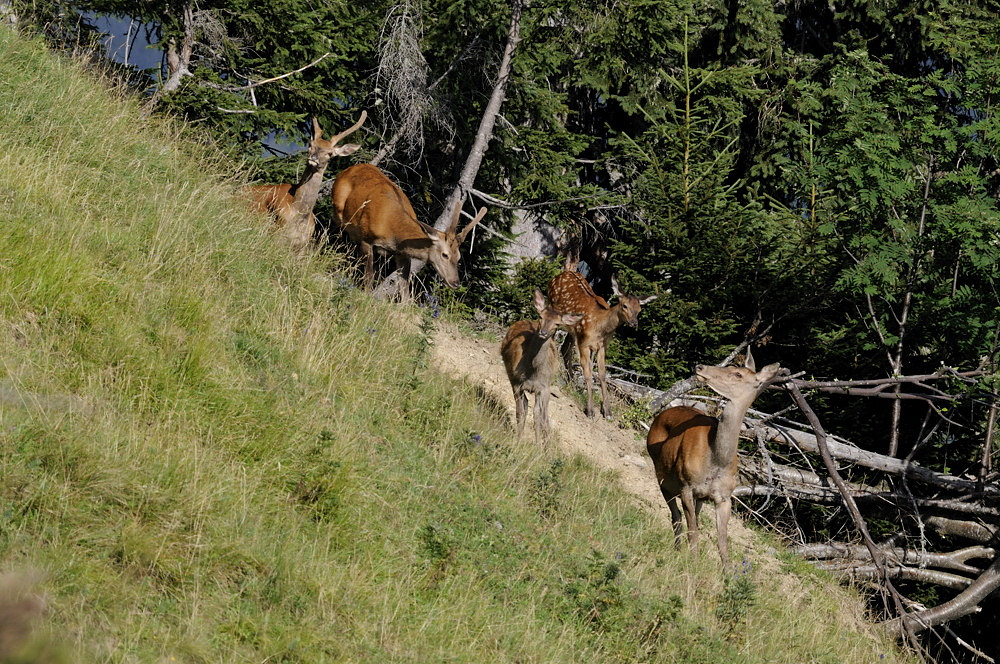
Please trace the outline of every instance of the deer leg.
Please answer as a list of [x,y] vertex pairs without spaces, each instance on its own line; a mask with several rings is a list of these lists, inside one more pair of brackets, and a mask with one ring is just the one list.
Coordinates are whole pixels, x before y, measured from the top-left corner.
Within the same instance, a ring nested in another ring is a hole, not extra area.
[[731,512],[731,498],[726,497],[716,503],[715,507],[716,517],[716,524],[718,540],[718,547],[723,567],[728,567],[729,560],[728,555],[728,524]]
[[365,242],[361,242],[360,245],[362,253],[365,259],[364,274],[364,286],[367,291],[372,291],[374,283],[373,246],[370,244]]
[[561,353],[565,369],[568,382],[572,382],[573,376],[574,349],[577,345],[576,338],[570,330],[563,341],[561,348]]
[[544,388],[535,394],[534,411],[534,419],[536,443],[547,443],[549,438],[550,431],[550,427],[548,419],[547,410],[549,395],[548,389]]
[[581,367],[583,371],[587,400],[585,411],[586,415],[591,418],[595,416],[593,404],[592,387],[593,372],[591,350],[587,347],[580,347],[580,355]]
[[606,367],[606,346],[602,344],[597,353],[597,360],[598,376],[602,398],[602,414],[606,419],[610,419],[611,415],[611,410],[607,380]]
[[523,434],[525,424],[527,407],[527,396],[523,389],[518,389],[514,388],[515,408],[515,417],[518,439],[520,440]]
[[661,489],[671,514],[671,521],[675,537],[675,546],[679,548],[682,540],[682,511],[678,503],[680,498],[675,495],[670,495]]
[[407,302],[410,298],[410,292],[411,260],[408,256],[397,254],[395,257],[397,271],[400,275],[400,282],[398,285],[398,294],[400,302]]
[[698,514],[700,507],[699,501],[694,497],[692,487],[683,487],[679,495],[683,508],[688,530],[688,541],[690,546],[693,550],[697,550],[698,544]]

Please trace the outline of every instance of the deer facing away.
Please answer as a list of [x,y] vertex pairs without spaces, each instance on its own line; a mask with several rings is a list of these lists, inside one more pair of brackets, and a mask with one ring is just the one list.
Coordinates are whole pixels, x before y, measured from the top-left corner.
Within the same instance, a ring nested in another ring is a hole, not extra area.
[[340,226],[354,242],[358,244],[365,260],[364,273],[364,286],[370,291],[374,281],[373,250],[376,248],[394,255],[397,268],[402,274],[401,295],[404,300],[409,293],[410,259],[418,259],[430,263],[450,288],[456,288],[459,284],[458,262],[460,257],[460,246],[468,234],[486,213],[486,208],[481,208],[475,218],[460,232],[456,232],[462,207],[457,208],[450,228],[444,233],[418,219],[410,202],[401,189],[372,164],[356,164],[338,174],[333,187],[332,198],[335,215]]
[[254,207],[273,216],[293,250],[300,254],[309,244],[315,230],[315,218],[313,211],[320,192],[324,173],[332,157],[349,155],[361,148],[359,144],[338,145],[339,141],[360,128],[366,119],[366,112],[362,111],[360,118],[353,126],[327,140],[322,138],[322,131],[317,120],[313,118],[313,134],[308,151],[307,166],[298,184],[294,187],[290,184],[259,185],[248,188],[248,192]]
[[527,393],[534,393],[534,404],[533,413],[536,442],[547,442],[551,431],[551,425],[548,419],[548,405],[553,377],[559,366],[559,356],[554,344],[553,335],[559,326],[572,326],[583,317],[579,314],[564,314],[547,305],[544,296],[538,289],[534,291],[534,304],[541,318],[537,321],[520,320],[511,326],[501,344],[501,353],[507,374],[514,393],[518,439],[523,435],[527,409]]
[[670,510],[675,535],[679,544],[681,535],[681,508],[676,504],[679,499],[687,524],[689,545],[695,548],[698,540],[698,514],[703,503],[708,500],[714,501],[719,553],[724,566],[728,566],[728,524],[731,511],[731,495],[737,484],[738,457],[737,448],[743,417],[755,399],[764,389],[787,373],[775,362],[756,373],[750,358],[745,368],[735,367],[697,366],[696,378],[728,400],[719,419],[711,417],[693,407],[679,406],[665,409],[654,418],[647,436],[647,450],[653,461],[657,482]]
[[[577,272],[564,271],[551,280],[548,287],[548,294],[553,307],[561,311],[571,311],[583,313],[583,319],[571,328],[571,334],[579,351],[587,397],[586,413],[588,417],[595,417],[593,401],[593,359],[596,354],[597,367],[602,399],[602,413],[605,418],[610,418],[611,410],[606,371],[606,345],[622,322],[636,328],[641,307],[657,298],[654,294],[642,299],[620,292],[616,281],[612,281],[614,292],[620,300],[612,306],[595,293],[585,278]],[[572,357],[572,349],[567,346],[568,358]]]

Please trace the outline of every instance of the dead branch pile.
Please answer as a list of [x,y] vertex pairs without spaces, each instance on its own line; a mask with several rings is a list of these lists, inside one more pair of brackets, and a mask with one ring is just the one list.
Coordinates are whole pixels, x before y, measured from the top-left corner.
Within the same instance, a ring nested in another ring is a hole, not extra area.
[[[786,390],[793,404],[777,415],[750,410],[744,421],[744,438],[752,442],[741,451],[741,484],[733,494],[751,514],[773,525],[772,514],[782,512],[780,531],[790,539],[794,551],[841,578],[870,587],[882,600],[883,624],[917,649],[926,651],[926,642],[916,636],[928,630],[949,634],[955,642],[985,662],[994,660],[951,632],[947,623],[981,610],[983,600],[1000,586],[1000,474],[992,469],[993,435],[998,399],[986,386],[989,375],[982,369],[964,372],[943,368],[932,374],[854,381],[812,381],[793,376],[773,389]],[[881,398],[923,403],[926,412],[919,438],[905,457],[885,456],[827,432],[808,401],[811,395],[838,394],[864,398]],[[948,439],[940,433],[943,425],[969,427],[952,419],[956,404],[972,400],[979,405],[982,440],[978,466],[954,475],[932,462],[922,465],[922,453]],[[713,398],[687,395],[697,386],[693,378],[680,381],[667,391],[658,391],[619,377],[610,380],[621,394],[650,404],[654,413],[669,405]],[[848,526],[822,541],[809,541],[808,528],[799,527],[799,515],[818,507],[848,518]],[[935,585],[947,599],[930,608],[907,597],[899,588],[913,588],[915,583]],[[878,523],[879,537],[871,536],[869,523]],[[806,423],[793,420],[792,410]],[[896,531],[886,534],[887,522]]]

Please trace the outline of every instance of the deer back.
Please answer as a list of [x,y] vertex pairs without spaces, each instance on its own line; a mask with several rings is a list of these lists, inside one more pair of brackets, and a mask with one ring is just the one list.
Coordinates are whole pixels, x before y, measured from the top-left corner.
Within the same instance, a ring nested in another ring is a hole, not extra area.
[[342,171],[336,178],[332,192],[333,204],[338,213],[338,221],[342,227],[352,238],[392,251],[404,242],[427,241],[427,234],[420,225],[410,202],[401,189],[376,167],[369,164],[356,164]]
[[[663,410],[654,418],[647,435],[647,450],[652,458],[657,479],[660,484],[676,494],[682,486],[700,487],[713,476],[711,464],[711,446],[716,436],[718,421],[695,408],[687,406],[678,406]],[[736,457],[734,456],[728,469],[735,477],[736,469]]]
[[429,262],[450,287],[457,287],[459,278],[457,265],[460,257],[459,247],[468,232],[485,214],[485,208],[481,209],[479,215],[460,233],[455,232],[457,220],[447,232],[440,231],[418,219],[410,202],[402,190],[376,167],[369,164],[357,164],[346,169],[339,174],[334,184],[332,198],[339,224],[355,242],[368,244],[390,252]]
[[605,299],[597,295],[584,277],[577,272],[563,271],[550,282],[548,289],[549,297],[553,307],[563,311],[578,311],[583,313],[583,319],[572,329],[580,343],[596,347],[604,344],[621,323],[626,323],[633,327],[637,326],[641,305],[653,300],[657,296],[652,296],[642,299],[619,292],[616,280],[612,282],[619,301],[613,306],[609,305]]
[[534,380],[544,381],[556,371],[558,357],[552,344],[538,336],[539,321],[520,320],[511,325],[501,345],[501,352],[508,377],[512,385],[521,386],[530,391]]
[[292,185],[287,184],[263,185],[255,185],[247,188],[247,194],[254,209],[271,214],[279,225],[284,224],[290,212],[294,199],[291,193]]

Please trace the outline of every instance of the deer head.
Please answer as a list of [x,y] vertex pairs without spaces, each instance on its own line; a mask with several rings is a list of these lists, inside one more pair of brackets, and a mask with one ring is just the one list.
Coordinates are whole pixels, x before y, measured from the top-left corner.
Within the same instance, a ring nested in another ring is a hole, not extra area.
[[428,251],[427,259],[449,288],[457,288],[459,284],[458,262],[460,257],[460,247],[470,232],[486,214],[486,208],[481,208],[474,219],[460,232],[455,232],[461,216],[461,205],[459,205],[448,230],[443,232],[419,220],[415,220],[426,234],[431,244]]
[[357,122],[348,129],[333,136],[329,139],[323,139],[322,130],[317,119],[312,117],[313,136],[309,146],[307,162],[310,167],[314,169],[325,170],[332,157],[349,156],[361,148],[360,144],[352,143],[338,146],[339,141],[358,130],[364,123],[367,116],[366,111],[363,110]]
[[615,296],[617,296],[619,301],[618,305],[619,319],[631,327],[636,328],[638,324],[638,317],[641,307],[657,299],[657,295],[651,295],[641,299],[634,296],[623,293],[620,289],[616,277],[611,277],[612,289]]

